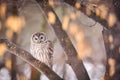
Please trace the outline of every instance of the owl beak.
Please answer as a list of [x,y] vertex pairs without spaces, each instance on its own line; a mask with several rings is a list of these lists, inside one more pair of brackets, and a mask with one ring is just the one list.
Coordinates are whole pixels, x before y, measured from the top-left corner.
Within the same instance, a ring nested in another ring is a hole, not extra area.
[[40,43],[43,41],[39,40],[39,44]]
[[39,39],[37,43],[41,43],[41,41]]

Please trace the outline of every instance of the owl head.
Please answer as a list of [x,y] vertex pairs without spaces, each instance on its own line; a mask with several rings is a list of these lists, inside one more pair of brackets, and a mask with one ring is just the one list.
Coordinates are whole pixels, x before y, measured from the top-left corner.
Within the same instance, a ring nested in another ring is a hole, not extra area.
[[37,43],[37,44],[46,42],[47,41],[47,37],[45,33],[43,32],[36,32],[35,34],[34,32],[31,38],[31,40],[33,43]]

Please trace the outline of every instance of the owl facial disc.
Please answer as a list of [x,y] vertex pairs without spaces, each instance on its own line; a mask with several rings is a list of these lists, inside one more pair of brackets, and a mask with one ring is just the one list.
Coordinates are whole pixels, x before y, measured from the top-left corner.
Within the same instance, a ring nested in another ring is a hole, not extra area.
[[36,32],[38,33],[34,33],[32,37],[32,41],[35,43],[39,43],[46,42],[47,38],[45,33],[41,32]]

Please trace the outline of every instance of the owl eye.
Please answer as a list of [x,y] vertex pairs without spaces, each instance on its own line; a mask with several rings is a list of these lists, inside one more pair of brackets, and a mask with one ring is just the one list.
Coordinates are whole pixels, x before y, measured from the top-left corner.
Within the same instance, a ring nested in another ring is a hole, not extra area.
[[41,35],[40,38],[41,41],[45,41],[46,37],[45,39],[45,36]]
[[40,37],[40,39],[43,39],[43,37]]
[[36,36],[34,36],[33,39],[34,42],[38,42],[38,37]]
[[36,40],[39,38],[34,38]]

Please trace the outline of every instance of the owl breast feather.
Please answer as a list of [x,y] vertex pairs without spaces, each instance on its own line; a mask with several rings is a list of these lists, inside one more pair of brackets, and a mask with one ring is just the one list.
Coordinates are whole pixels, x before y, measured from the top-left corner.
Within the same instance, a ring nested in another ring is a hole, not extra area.
[[47,53],[49,53],[47,49],[47,45],[45,44],[32,44],[31,46],[31,50],[30,48],[32,56],[42,62],[49,66],[50,66],[49,61],[50,61],[49,54]]

